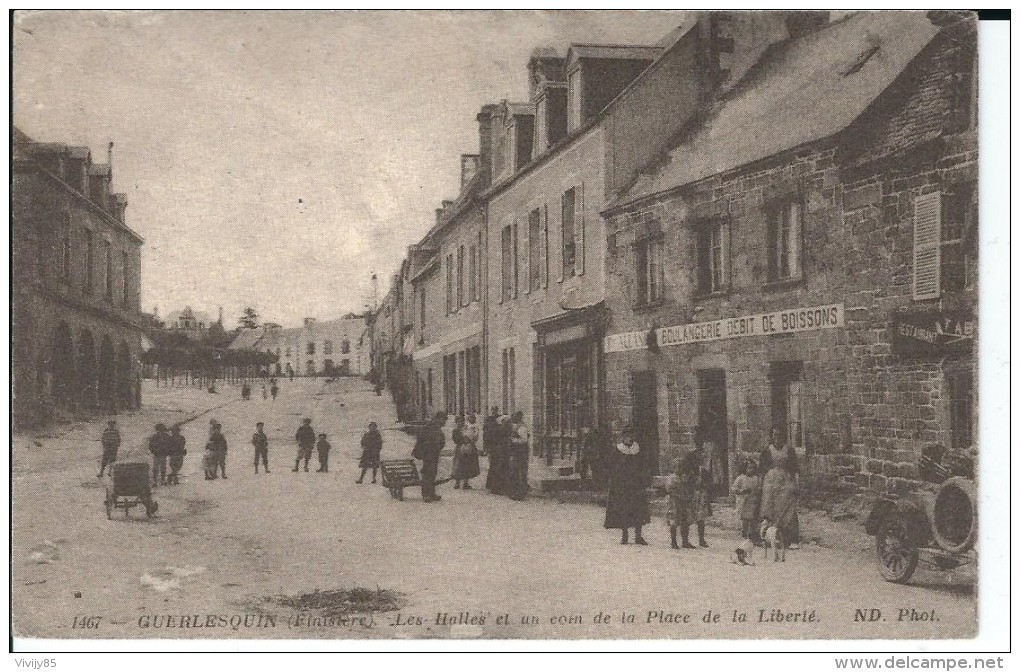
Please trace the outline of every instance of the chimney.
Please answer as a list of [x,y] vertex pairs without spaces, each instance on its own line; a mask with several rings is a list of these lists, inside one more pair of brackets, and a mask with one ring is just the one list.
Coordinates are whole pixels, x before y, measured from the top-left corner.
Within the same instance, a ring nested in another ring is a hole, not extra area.
[[111,195],[112,213],[116,219],[122,223],[126,223],[125,212],[127,205],[127,198],[125,193],[116,193]]
[[303,321],[305,327],[309,327],[313,326],[316,322],[316,318],[312,317],[305,317]]
[[476,117],[479,127],[479,170],[485,171],[487,175],[492,175],[493,159],[492,153],[493,147],[493,118],[497,105],[493,104],[487,104],[482,107],[480,112]]
[[435,209],[435,221],[437,226],[440,224],[444,210],[445,209],[441,207]]
[[460,182],[461,191],[463,191],[479,169],[480,155],[473,155],[467,154],[461,156],[461,184]]

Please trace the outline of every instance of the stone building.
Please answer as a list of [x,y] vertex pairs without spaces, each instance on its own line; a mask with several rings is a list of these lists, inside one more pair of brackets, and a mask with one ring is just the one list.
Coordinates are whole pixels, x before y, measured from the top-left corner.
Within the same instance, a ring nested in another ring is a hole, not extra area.
[[[494,184],[486,191],[489,267],[486,331],[489,404],[507,411],[522,410],[533,429],[535,457],[558,472],[576,461],[583,428],[605,425],[605,375],[602,345],[609,313],[606,303],[606,233],[601,213],[613,196],[631,184],[640,168],[666,150],[676,135],[693,121],[701,100],[751,64],[733,57],[735,42],[743,47],[742,53],[765,49],[768,32],[759,27],[734,37],[720,38],[721,14],[696,14],[653,46],[573,44],[562,57],[552,48],[536,49],[529,62],[530,103],[505,103],[490,109]],[[641,436],[654,452],[653,436]]]
[[371,366],[371,341],[364,316],[351,314],[339,319],[320,321],[313,318],[305,318],[302,327],[285,328],[275,324],[268,324],[256,329],[243,329],[229,346],[234,349],[249,348],[277,355],[279,359],[269,374],[277,376],[362,376],[369,373]]
[[89,148],[37,142],[15,128],[12,171],[13,345],[14,410],[16,425],[27,426],[46,420],[54,407],[115,410],[139,407],[142,322],[139,300],[142,238],[125,224],[126,196],[111,192],[112,173],[110,163],[95,164]]
[[716,494],[725,494],[741,458],[759,452],[772,425],[801,454],[808,481],[819,487],[903,491],[915,477],[919,449],[934,442],[967,450],[974,441],[976,261],[975,25],[966,16],[911,12],[856,13],[835,21],[781,24],[769,33],[774,41],[729,88],[705,99],[706,110],[673,148],[606,207],[607,247],[606,276],[610,326],[605,341],[609,414],[615,425],[632,421],[661,444],[659,467],[668,469],[700,426],[711,449]]

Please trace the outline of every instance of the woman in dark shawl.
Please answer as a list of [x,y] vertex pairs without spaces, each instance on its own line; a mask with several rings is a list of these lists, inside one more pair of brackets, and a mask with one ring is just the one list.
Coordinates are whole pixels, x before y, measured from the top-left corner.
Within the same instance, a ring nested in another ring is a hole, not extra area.
[[631,430],[628,426],[621,434],[621,440],[612,452],[609,461],[609,480],[607,505],[604,525],[606,529],[622,529],[621,544],[628,544],[628,528],[635,527],[635,544],[648,545],[641,533],[642,527],[650,522],[650,517],[646,489],[649,483],[649,473],[646,457],[634,440]]

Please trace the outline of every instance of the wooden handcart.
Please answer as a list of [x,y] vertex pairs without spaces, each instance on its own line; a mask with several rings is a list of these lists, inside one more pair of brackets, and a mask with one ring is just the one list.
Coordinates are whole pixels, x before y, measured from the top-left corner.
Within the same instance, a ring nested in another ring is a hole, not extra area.
[[382,485],[389,489],[391,496],[398,500],[403,502],[403,488],[421,485],[421,479],[415,461],[411,459],[393,459],[391,460],[381,460],[380,465],[382,476]]
[[123,508],[126,517],[132,507],[140,505],[144,506],[147,519],[158,511],[158,503],[152,499],[149,477],[149,464],[142,462],[114,463],[112,470],[112,485],[106,488],[105,507],[108,518],[112,518],[113,511],[117,508]]

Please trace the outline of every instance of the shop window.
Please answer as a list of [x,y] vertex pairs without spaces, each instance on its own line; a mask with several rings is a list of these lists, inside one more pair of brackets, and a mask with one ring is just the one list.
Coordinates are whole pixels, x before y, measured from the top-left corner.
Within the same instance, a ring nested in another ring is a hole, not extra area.
[[726,223],[721,220],[713,220],[697,227],[698,291],[702,294],[707,294],[725,291],[728,287],[728,232]]
[[803,408],[803,397],[802,362],[796,361],[772,362],[770,366],[771,407],[772,425],[778,429],[780,437],[793,446],[798,455],[803,455],[806,451]]
[[947,372],[946,376],[949,390],[951,443],[952,448],[958,450],[966,450],[972,446],[973,436],[973,397],[974,393],[972,372],[969,368]]
[[787,201],[773,205],[768,214],[768,235],[767,239],[769,260],[768,261],[769,281],[779,281],[798,278],[802,275],[802,222],[803,212],[802,203],[795,201]]
[[663,240],[661,236],[643,239],[637,242],[635,246],[637,291],[637,305],[643,305],[653,304],[661,299],[664,281],[663,268]]

